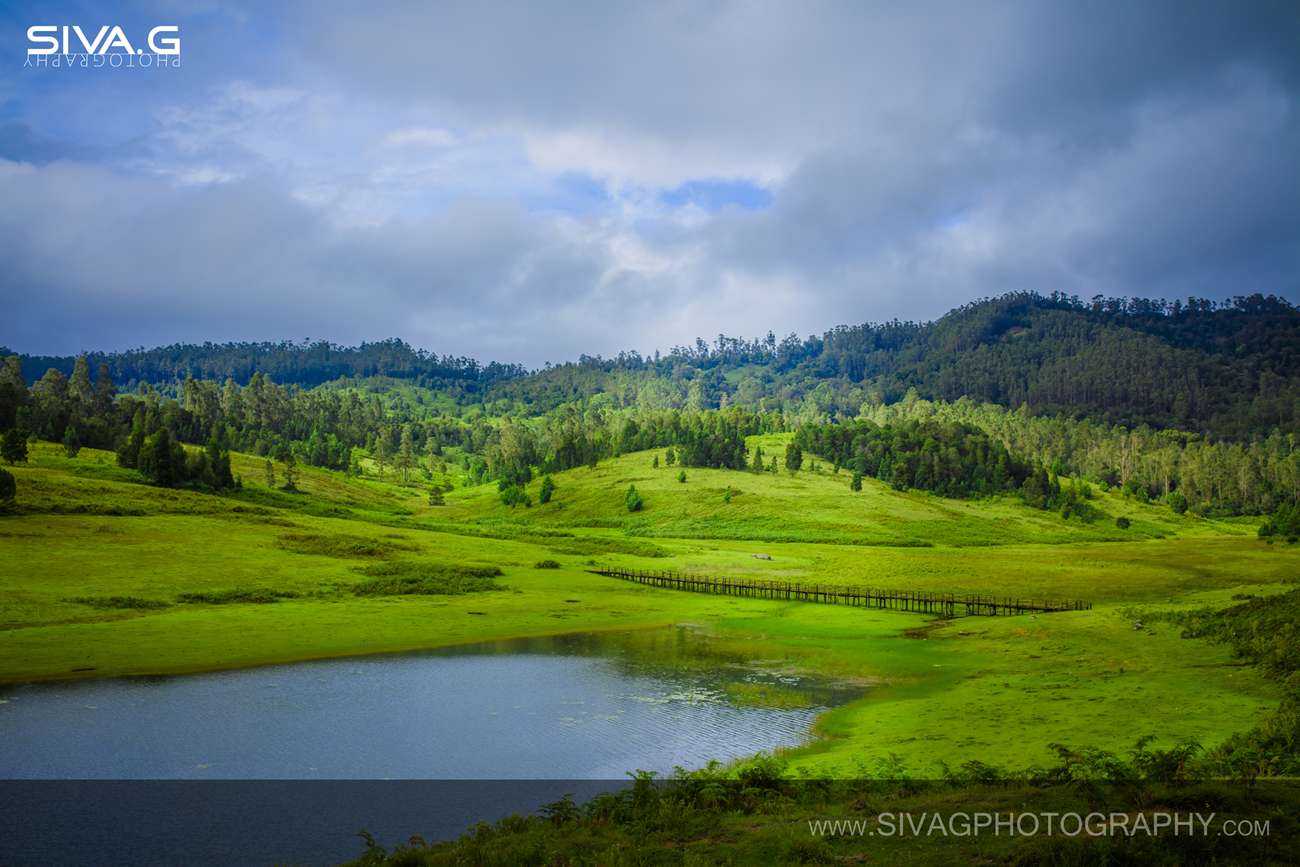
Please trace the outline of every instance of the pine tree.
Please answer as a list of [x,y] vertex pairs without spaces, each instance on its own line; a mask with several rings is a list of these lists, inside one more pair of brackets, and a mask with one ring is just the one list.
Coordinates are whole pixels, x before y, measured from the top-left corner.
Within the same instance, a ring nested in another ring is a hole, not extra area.
[[265,480],[267,488],[274,488],[276,479],[274,465],[270,458],[266,459],[264,468],[265,474]]
[[538,500],[539,504],[543,504],[548,503],[551,499],[556,486],[551,476],[547,474],[543,479],[539,491]]
[[764,454],[761,446],[756,446],[750,467],[751,471],[757,474],[763,472],[764,466]]
[[802,450],[798,444],[792,442],[787,445],[785,452],[784,463],[786,470],[792,474],[797,473],[801,468],[803,461],[803,455]]

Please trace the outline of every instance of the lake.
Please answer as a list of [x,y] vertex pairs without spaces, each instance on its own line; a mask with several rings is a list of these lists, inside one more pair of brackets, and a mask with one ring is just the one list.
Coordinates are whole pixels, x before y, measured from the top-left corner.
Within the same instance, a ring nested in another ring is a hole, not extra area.
[[[430,840],[454,836],[479,819],[490,820],[572,793],[579,798],[607,789],[635,769],[669,772],[805,743],[818,713],[862,695],[861,688],[815,681],[772,665],[754,664],[707,635],[687,627],[492,642],[430,651],[325,660],[204,674],[35,684],[0,688],[0,779],[0,814],[21,810],[25,823],[0,835],[0,862],[269,863],[331,863],[360,853],[354,833],[364,826],[389,846],[418,831]],[[373,783],[385,779],[483,781],[476,783]],[[240,852],[229,851],[230,828],[240,827]]]
[[126,678],[26,685],[0,689],[0,777],[83,779],[617,779],[634,768],[668,772],[676,765],[691,768],[805,742],[815,715],[857,693],[744,663],[717,651],[712,640],[686,627],[630,633],[595,633],[487,643],[433,651],[326,660],[188,676]]

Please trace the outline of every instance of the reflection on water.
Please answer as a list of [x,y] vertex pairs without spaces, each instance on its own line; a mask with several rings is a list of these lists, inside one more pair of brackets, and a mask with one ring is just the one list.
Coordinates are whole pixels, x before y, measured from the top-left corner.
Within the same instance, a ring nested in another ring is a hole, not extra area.
[[675,766],[694,767],[806,741],[815,715],[859,693],[748,665],[744,656],[691,629],[673,628],[616,633],[595,633],[495,642],[424,652],[329,660],[210,674],[27,685],[0,690],[0,778],[436,778],[440,779],[619,778],[635,767],[665,772]]

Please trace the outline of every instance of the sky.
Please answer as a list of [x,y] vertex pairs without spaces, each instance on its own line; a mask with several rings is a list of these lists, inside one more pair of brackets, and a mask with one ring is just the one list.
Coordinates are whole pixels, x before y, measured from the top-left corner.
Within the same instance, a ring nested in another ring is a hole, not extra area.
[[[956,305],[1010,291],[1220,299],[1258,291],[1300,301],[1300,4],[1285,2],[775,2],[234,2],[158,0],[139,3],[7,3],[0,6],[0,345],[20,352],[58,354],[204,341],[325,339],[347,344],[396,336],[434,352],[533,365],[628,349],[648,353],[704,337],[818,333],[839,323],[936,318]],[[27,66],[30,25],[118,26],[137,47],[156,24],[180,27],[181,68]]]

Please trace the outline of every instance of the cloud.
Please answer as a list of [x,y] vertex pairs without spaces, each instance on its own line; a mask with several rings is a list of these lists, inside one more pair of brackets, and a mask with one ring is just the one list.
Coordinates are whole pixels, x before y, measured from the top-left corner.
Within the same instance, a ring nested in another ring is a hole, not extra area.
[[[351,341],[396,335],[440,351],[537,364],[587,353],[661,349],[705,334],[819,331],[834,324],[884,318],[929,318],[978,296],[1013,290],[1218,297],[1263,290],[1300,301],[1299,57],[1291,44],[1300,16],[1294,3],[1145,3],[1141,7],[939,3],[915,6],[721,3],[715,4],[418,5],[365,8],[337,2],[181,18],[191,75],[146,87],[132,78],[0,79],[0,198],[22,204],[0,214],[0,293],[13,311],[0,341],[33,352],[209,339],[315,337]],[[221,65],[209,60],[231,44],[245,45]],[[101,128],[96,106],[122,106]]]

